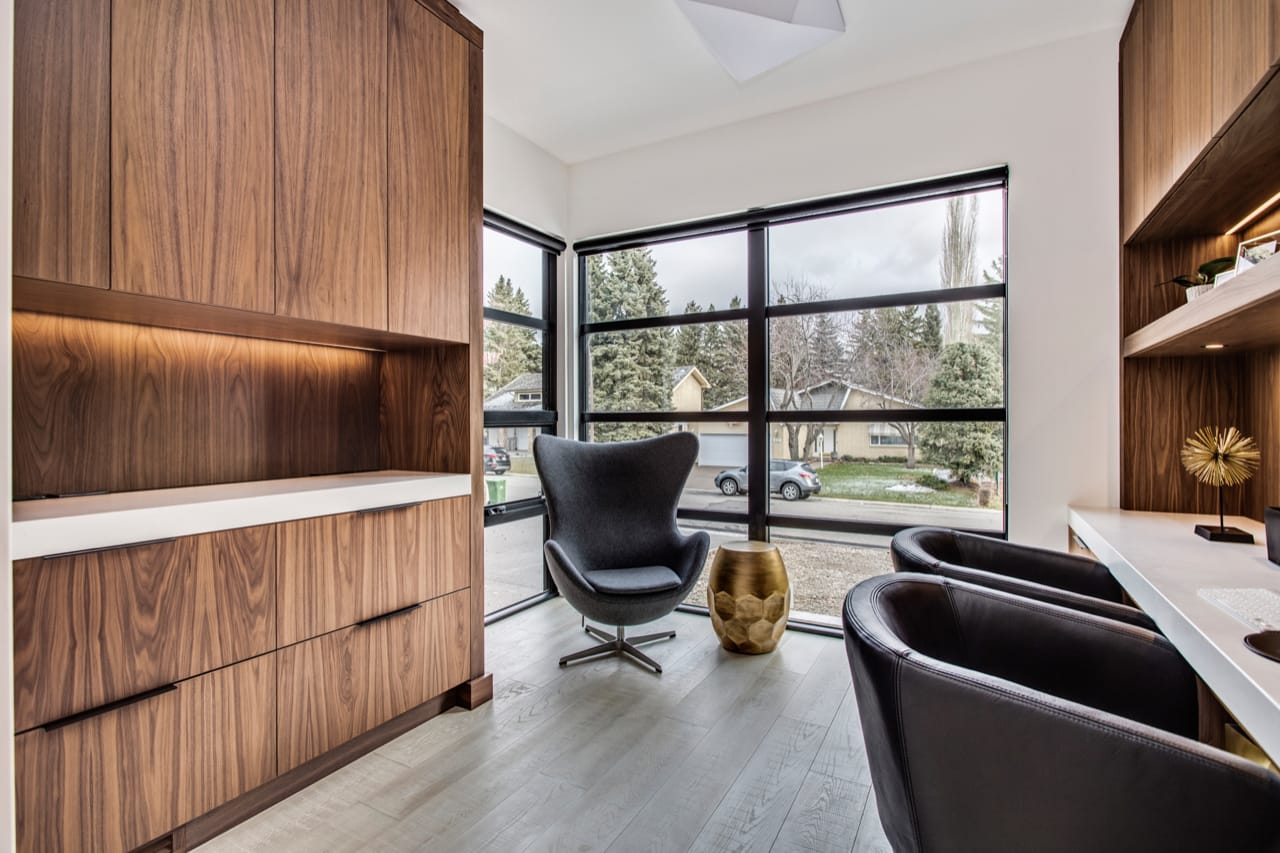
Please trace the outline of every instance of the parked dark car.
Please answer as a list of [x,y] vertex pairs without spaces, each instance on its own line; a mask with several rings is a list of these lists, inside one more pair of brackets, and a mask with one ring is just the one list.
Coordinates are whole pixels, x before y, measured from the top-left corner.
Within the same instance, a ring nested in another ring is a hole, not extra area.
[[495,446],[484,446],[484,472],[488,474],[503,474],[510,470],[511,465],[509,454],[505,449]]
[[[789,501],[806,498],[821,491],[821,483],[817,474],[807,463],[787,460],[770,460],[769,489]],[[748,467],[744,466],[736,469],[728,469],[719,473],[715,479],[715,485],[724,494],[730,496],[746,493],[748,482]]]

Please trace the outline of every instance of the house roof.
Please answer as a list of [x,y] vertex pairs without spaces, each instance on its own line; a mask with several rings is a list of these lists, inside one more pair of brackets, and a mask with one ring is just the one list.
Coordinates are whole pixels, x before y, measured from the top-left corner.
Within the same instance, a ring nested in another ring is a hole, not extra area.
[[[832,379],[802,389],[792,410],[813,411],[832,411],[843,410],[847,405],[850,394],[856,391],[873,397],[877,397],[899,405],[904,408],[919,408],[920,404],[881,393],[867,387]],[[786,397],[786,389],[770,388],[771,406],[776,409],[781,407]],[[743,396],[716,407],[715,411],[728,409],[746,401],[747,397]]]
[[672,375],[672,387],[674,388],[678,386],[688,377],[692,375],[697,383],[704,389],[710,388],[710,384],[698,368],[694,366],[688,365],[674,368]]
[[542,393],[542,374],[530,372],[521,374],[505,385],[484,401],[483,408],[492,411],[534,409],[541,409],[544,405],[543,400],[519,400],[518,395],[522,393]]

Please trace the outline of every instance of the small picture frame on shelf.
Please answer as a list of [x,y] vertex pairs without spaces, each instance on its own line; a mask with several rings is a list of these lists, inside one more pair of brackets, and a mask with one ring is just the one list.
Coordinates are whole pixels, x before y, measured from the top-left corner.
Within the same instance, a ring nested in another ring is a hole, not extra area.
[[1237,275],[1237,269],[1232,269],[1219,273],[1215,276],[1214,283],[1215,287],[1220,286],[1229,281]]
[[1280,229],[1251,239],[1241,241],[1237,251],[1237,261],[1234,274],[1238,274],[1275,255],[1280,241]]

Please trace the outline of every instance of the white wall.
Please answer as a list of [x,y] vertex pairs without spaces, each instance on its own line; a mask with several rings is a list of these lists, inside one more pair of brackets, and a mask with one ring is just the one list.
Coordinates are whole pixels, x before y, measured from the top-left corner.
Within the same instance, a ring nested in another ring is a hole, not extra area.
[[1010,170],[1008,277],[1010,450],[1008,464],[1011,539],[1064,548],[1066,504],[1118,505],[1118,122],[1117,57],[1118,31],[1104,31],[589,161],[570,167],[570,233],[576,239],[1008,163]]
[[[484,178],[483,199],[486,208],[554,236],[569,238],[569,169],[563,162],[493,118],[484,116]],[[568,426],[577,422],[571,415],[576,403],[572,389],[576,388],[575,375],[568,370],[573,344],[571,335],[561,332],[558,337],[557,407],[561,414],[560,435],[569,434]],[[558,278],[557,323],[559,330],[576,329],[575,300],[567,296],[573,293],[571,250],[561,255]]]

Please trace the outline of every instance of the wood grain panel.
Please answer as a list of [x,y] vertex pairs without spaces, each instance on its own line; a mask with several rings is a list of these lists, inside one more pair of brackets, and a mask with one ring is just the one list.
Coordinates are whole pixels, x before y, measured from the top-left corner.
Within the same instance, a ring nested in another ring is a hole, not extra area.
[[377,465],[379,353],[265,341],[19,312],[14,314],[14,496],[149,489],[375,469]]
[[453,473],[469,473],[480,458],[475,422],[472,415],[475,398],[471,385],[472,359],[479,357],[466,346],[436,346],[413,351],[388,352],[382,360],[380,417],[381,429],[381,467]]
[[77,850],[106,853],[129,850],[164,834],[184,822],[274,776],[275,732],[270,710],[274,705],[274,658],[265,655],[179,684],[176,689],[54,730],[35,729],[17,737],[15,746],[18,850],[25,851]]
[[275,527],[262,526],[57,558],[14,561],[14,615],[15,727],[20,731],[267,652],[275,647]]
[[1216,237],[1191,238],[1153,243],[1126,245],[1121,251],[1122,334],[1126,336],[1186,303],[1185,290],[1176,284],[1159,284],[1180,275],[1194,273],[1200,264],[1218,257],[1234,254],[1238,240],[1233,237]]
[[[471,632],[471,675],[473,679],[482,678],[487,669],[485,658],[485,632],[479,627],[484,625],[484,535],[482,511],[486,499],[483,466],[478,464],[483,452],[483,333],[483,310],[484,294],[482,276],[483,238],[483,157],[472,155],[471,160],[471,260],[470,303],[471,341],[475,342],[470,350],[469,457],[478,462],[472,466],[472,516],[468,523],[472,532],[471,567],[472,624],[478,627]],[[483,59],[480,44],[475,44],[470,51],[470,92],[469,96],[471,145],[473,153],[483,151]]]
[[17,0],[15,7],[13,102],[13,270],[15,274],[103,288],[110,282],[109,204],[110,195],[109,112],[110,0]]
[[340,630],[279,650],[278,769],[282,774],[302,764],[467,680],[469,637],[469,592],[465,590],[433,600],[414,611],[368,625]]
[[385,0],[279,0],[276,12],[276,311],[282,315],[382,329],[387,328],[387,9]]
[[390,0],[391,24],[389,59],[389,252],[388,327],[391,331],[465,343],[470,335],[471,246],[469,228],[473,218],[470,161],[482,153],[471,149],[469,89],[470,46],[466,39],[413,0]]
[[[1122,373],[1122,449],[1121,506],[1126,509],[1173,512],[1217,513],[1217,490],[1200,485],[1180,464],[1179,453],[1184,440],[1201,426],[1241,426],[1247,422],[1247,390],[1242,381],[1242,356],[1223,355],[1125,360]],[[1226,511],[1230,514],[1242,512],[1246,498],[1243,488],[1226,491]]]
[[477,26],[461,14],[455,6],[446,0],[416,0],[420,5],[429,10],[470,42],[476,49],[483,49],[483,33]]
[[274,310],[272,264],[273,0],[205,0],[199,3],[164,0],[116,0],[112,9],[112,285],[114,289],[263,312]]
[[1146,122],[1146,97],[1144,20],[1141,1],[1135,7],[1120,47],[1121,209],[1121,234],[1122,242],[1133,233],[1149,211],[1145,190]]
[[281,602],[278,612],[279,644],[288,645],[469,586],[470,498],[462,497],[379,511],[328,516],[279,525],[278,562],[278,588]]
[[50,314],[204,332],[320,345],[385,350],[413,349],[431,344],[422,338],[340,324],[292,318],[128,293],[75,286],[20,277],[13,278],[14,309]]
[[1211,140],[1212,88],[1210,51],[1205,47],[1212,26],[1211,5],[1203,0],[1161,0],[1144,3],[1143,10],[1147,124],[1145,132],[1146,149],[1144,183],[1148,209],[1153,209]]
[[1212,0],[1212,112],[1211,127],[1215,133],[1220,132],[1244,105],[1253,89],[1263,79],[1273,62],[1272,44],[1274,23],[1270,20],[1275,0]]
[[1265,506],[1280,506],[1280,393],[1280,347],[1248,354],[1245,360],[1248,386],[1246,397],[1248,409],[1247,420],[1242,429],[1256,440],[1262,451],[1261,468],[1248,485],[1244,514],[1261,521]]
[[1245,109],[1212,145],[1188,175],[1158,207],[1135,235],[1134,239],[1148,241],[1226,232],[1273,196],[1278,189],[1273,181],[1258,178],[1274,171],[1274,164],[1280,161],[1280,135],[1273,131],[1280,122],[1280,75],[1273,67],[1268,81]]

